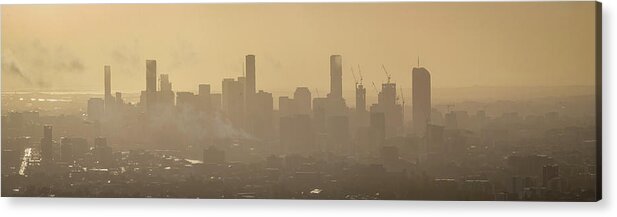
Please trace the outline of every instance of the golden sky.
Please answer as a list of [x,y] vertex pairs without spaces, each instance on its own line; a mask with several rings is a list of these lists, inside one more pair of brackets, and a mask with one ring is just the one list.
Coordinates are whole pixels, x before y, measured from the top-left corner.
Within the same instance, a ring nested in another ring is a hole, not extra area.
[[198,83],[211,83],[213,91],[219,92],[223,78],[241,76],[243,55],[255,53],[257,64],[257,89],[269,91],[292,90],[299,86],[318,88],[323,97],[329,88],[329,56],[336,53],[343,56],[343,86],[346,91],[354,88],[350,68],[360,64],[365,84],[385,82],[386,77],[380,66],[384,64],[398,85],[408,89],[411,85],[411,68],[416,65],[419,55],[420,64],[431,71],[434,87],[558,85],[594,85],[595,33],[595,2],[526,3],[404,3],[308,4],[131,4],[52,5],[1,5],[2,67],[2,90],[103,90],[103,65],[112,65],[112,91],[133,92],[145,89],[145,59],[157,59],[159,73],[169,74],[175,90],[196,91]]

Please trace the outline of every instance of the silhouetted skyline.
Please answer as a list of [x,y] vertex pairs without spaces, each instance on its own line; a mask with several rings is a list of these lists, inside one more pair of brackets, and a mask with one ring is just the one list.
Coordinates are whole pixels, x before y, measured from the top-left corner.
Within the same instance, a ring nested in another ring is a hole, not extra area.
[[[596,201],[601,197],[599,151],[601,126],[598,122],[595,56],[595,3],[446,3],[198,5],[122,5],[14,6],[2,7],[2,181],[2,197],[105,197],[327,199],[564,201]],[[93,87],[94,93],[63,91],[48,93],[59,85],[67,89]],[[436,88],[455,84],[472,88],[453,88],[449,94]],[[127,42],[141,45],[119,51]],[[84,34],[72,35],[69,26]],[[112,22],[129,14],[131,19]],[[515,85],[540,85],[536,89]],[[80,13],[84,19],[70,19]],[[31,91],[10,91],[23,88]]]

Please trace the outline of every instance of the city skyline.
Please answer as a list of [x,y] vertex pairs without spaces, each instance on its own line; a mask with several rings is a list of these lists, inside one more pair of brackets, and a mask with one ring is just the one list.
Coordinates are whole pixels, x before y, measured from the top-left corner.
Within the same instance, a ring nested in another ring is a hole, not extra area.
[[[135,92],[143,88],[143,83],[129,82],[142,79],[145,68],[141,62],[145,59],[157,59],[162,67],[159,71],[171,76],[177,90],[196,90],[191,82],[212,83],[212,89],[222,89],[216,81],[226,78],[242,76],[243,55],[250,53],[262,58],[257,64],[262,76],[258,79],[256,89],[289,90],[299,86],[309,86],[323,91],[330,89],[319,80],[328,74],[328,64],[323,60],[333,53],[345,56],[346,62],[343,66],[343,91],[353,91],[353,82],[349,72],[350,67],[361,66],[365,81],[380,83],[386,81],[380,66],[385,65],[392,74],[392,79],[402,87],[410,88],[410,68],[417,65],[418,56],[421,65],[430,67],[438,79],[434,79],[434,87],[498,86],[593,85],[593,24],[593,4],[556,3],[488,3],[472,7],[465,3],[448,4],[444,7],[438,3],[416,3],[412,5],[395,3],[378,4],[306,4],[296,5],[274,4],[252,5],[110,5],[24,6],[14,5],[2,7],[3,49],[2,53],[3,91],[22,90],[101,90],[96,72],[100,65],[111,65],[115,68],[116,89],[125,92]],[[102,12],[115,14],[119,17],[127,16],[136,10],[143,16],[133,17],[126,22],[114,22],[115,16],[97,16]],[[239,16],[228,18],[222,11],[238,11]],[[286,83],[276,82],[277,77],[293,75]],[[231,29],[222,25],[223,19],[234,25]],[[173,19],[161,20],[158,15],[170,15]],[[51,73],[56,77],[53,81],[44,78]],[[268,14],[289,19],[270,19]],[[290,11],[301,12],[301,16],[290,15]],[[393,22],[394,19],[406,19],[405,23]],[[478,75],[482,75],[482,80],[472,79]],[[259,19],[243,18],[255,16]],[[80,19],[70,18],[79,15]],[[343,13],[334,13],[340,9]]]
[[[599,5],[595,3],[530,3],[296,4],[180,5],[126,5],[16,6],[2,7],[2,197],[87,197],[391,200],[536,201],[598,201],[602,196],[600,107],[597,35]],[[133,49],[131,55],[114,49],[134,37],[145,47]],[[96,91],[49,91],[58,85],[68,89],[78,86]],[[10,91],[20,87],[37,87],[43,90]],[[53,40],[64,41],[60,47],[47,48]],[[71,13],[82,13],[83,19],[71,19]],[[169,43],[170,39],[183,41],[180,47]],[[45,38],[30,45],[31,37]],[[453,83],[464,87],[447,89]],[[25,28],[14,29],[20,21]]]

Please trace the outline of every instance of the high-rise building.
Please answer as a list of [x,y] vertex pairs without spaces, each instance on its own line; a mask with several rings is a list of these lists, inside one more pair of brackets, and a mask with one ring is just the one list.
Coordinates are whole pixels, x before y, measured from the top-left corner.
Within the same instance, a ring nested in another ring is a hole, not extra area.
[[312,99],[311,98],[311,94],[310,90],[306,87],[298,87],[294,93],[294,101],[296,105],[296,110],[297,114],[301,114],[310,115],[311,113],[311,103]]
[[396,83],[391,83],[390,82],[382,84],[382,88],[380,93],[378,95],[378,103],[381,104],[388,105],[392,105],[396,104]]
[[53,161],[53,147],[52,130],[52,126],[50,125],[45,125],[43,128],[43,137],[41,140],[41,153],[42,161],[46,164],[48,164]]
[[235,127],[243,127],[244,121],[244,89],[245,77],[238,77],[236,80],[229,78],[223,80],[222,85],[222,110],[227,116]]
[[378,148],[384,145],[385,140],[385,136],[386,120],[384,113],[380,112],[371,112],[369,124],[369,130],[371,145]]
[[313,118],[314,122],[313,125],[317,133],[325,133],[326,127],[326,119],[327,113],[326,113],[328,102],[328,98],[319,98],[319,97],[313,99]]
[[282,117],[293,115],[297,113],[296,111],[294,99],[292,99],[287,96],[283,96],[279,97],[279,116]]
[[243,104],[244,104],[243,112],[244,120],[243,119],[245,129],[248,133],[257,134],[255,126],[259,115],[256,110],[255,93],[256,95],[256,77],[255,70],[256,72],[255,59],[255,55],[245,55],[245,75],[246,79],[245,80],[243,89],[244,89],[244,100]]
[[109,65],[105,65],[104,68],[104,72],[105,92],[105,97],[104,95],[105,103],[105,110],[107,110],[107,112],[111,112],[114,104],[115,106],[115,101],[113,98],[111,90],[111,70]]
[[101,98],[90,98],[88,101],[88,106],[87,111],[88,119],[91,120],[96,121],[101,120],[102,117],[104,112],[104,100]]
[[337,99],[342,98],[342,57],[339,55],[331,55],[330,58],[330,76],[331,80],[330,85],[330,92],[328,96],[330,98],[335,98]]
[[256,69],[255,64],[255,55],[247,55],[245,56],[246,68],[246,77],[245,96],[247,100],[245,101],[249,102],[249,104],[246,105],[250,105],[250,101],[250,100],[256,92],[256,77],[255,73]]
[[211,110],[210,96],[211,88],[209,84],[199,84],[198,96],[198,107],[200,111],[209,111]]
[[428,70],[422,67],[414,67],[412,71],[412,107],[413,111],[412,116],[412,124],[413,132],[421,136],[425,135],[427,124],[431,123],[430,122],[431,108],[431,81],[430,74]]
[[368,126],[369,122],[369,117],[370,115],[366,107],[366,91],[365,87],[361,84],[357,84],[355,88],[356,88],[356,99],[355,104],[356,102],[355,110],[350,120],[351,130],[352,135],[356,138],[361,138],[354,135],[357,133],[361,133],[361,128],[365,130]]
[[115,95],[116,104],[118,107],[122,105],[123,103],[124,105],[124,102],[122,98],[122,93],[120,92],[116,92]]
[[210,102],[211,108],[213,112],[216,112],[221,110],[222,102],[222,94],[220,93],[212,93],[210,96]]
[[168,91],[172,91],[172,85],[169,79],[169,75],[167,74],[160,74],[160,78],[159,82],[160,90],[163,92]]
[[386,138],[390,138],[395,136],[399,136],[403,131],[403,117],[402,106],[396,102],[396,83],[389,82],[382,84],[382,90],[378,94],[378,103],[371,106],[371,112],[379,112],[384,114],[385,118],[385,134]]
[[292,115],[288,116],[282,117],[280,119],[279,135],[280,139],[281,147],[285,149],[290,153],[301,154],[305,155],[317,150],[314,142],[315,136],[311,123],[311,119],[309,115]]
[[169,78],[168,74],[160,74],[160,78],[159,83],[160,88],[159,101],[158,99],[159,104],[167,108],[172,108],[175,102],[175,95],[173,91],[172,90],[172,84],[169,80]]
[[193,94],[195,93],[189,92],[177,92],[176,103],[176,108],[180,111],[193,111],[197,108],[199,103],[198,99],[199,98]]
[[265,92],[261,90],[257,93],[256,93],[254,98],[255,104],[254,113],[255,111],[255,118],[250,127],[251,131],[255,134],[256,137],[263,139],[267,139],[271,138],[274,134],[273,117],[273,100],[272,93]]
[[199,84],[198,93],[198,95],[203,96],[205,96],[210,95],[211,89],[209,84]]
[[157,92],[156,81],[157,77],[156,60],[146,60],[146,104],[148,111],[150,111],[155,107],[156,103],[156,90]]
[[327,130],[328,149],[332,151],[345,151],[349,149],[348,144],[350,136],[349,135],[349,120],[347,116],[332,116],[328,117],[326,126]]
[[356,111],[361,112],[365,112],[366,110],[366,90],[362,84],[358,84],[357,86],[356,84]]

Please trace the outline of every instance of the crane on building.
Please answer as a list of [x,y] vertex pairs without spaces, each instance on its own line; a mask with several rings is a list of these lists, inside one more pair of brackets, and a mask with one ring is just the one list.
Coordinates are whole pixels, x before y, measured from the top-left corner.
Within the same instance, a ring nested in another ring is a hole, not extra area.
[[358,81],[356,77],[354,72],[353,67],[350,67],[351,71],[351,73],[353,77],[355,84],[354,82],[355,86],[353,87],[357,87],[358,85]]
[[372,85],[377,94],[379,94],[379,92],[374,82],[372,82]]
[[363,83],[363,77],[362,77],[360,65],[358,63],[358,71],[360,79],[360,80],[359,84],[362,85]]
[[391,79],[391,75],[386,69],[384,65],[382,63],[382,68],[384,71],[387,77],[387,83],[389,84]]

